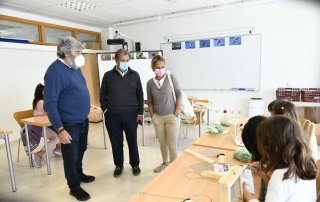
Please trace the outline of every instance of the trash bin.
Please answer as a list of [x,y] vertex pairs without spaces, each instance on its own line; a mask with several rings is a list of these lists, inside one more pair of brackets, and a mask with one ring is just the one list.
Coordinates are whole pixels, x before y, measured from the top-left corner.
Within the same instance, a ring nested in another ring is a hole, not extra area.
[[264,115],[264,102],[263,98],[250,98],[249,103],[249,114],[248,112],[249,118],[250,118],[254,116],[260,115]]

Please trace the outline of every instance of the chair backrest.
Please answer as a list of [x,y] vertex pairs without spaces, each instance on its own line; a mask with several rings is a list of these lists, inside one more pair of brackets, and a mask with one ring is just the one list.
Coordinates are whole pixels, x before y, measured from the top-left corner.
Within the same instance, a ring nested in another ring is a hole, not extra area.
[[25,118],[29,118],[34,116],[34,111],[31,109],[28,110],[15,112],[13,114],[14,118],[20,126],[22,129],[24,126],[24,125],[23,122],[22,124],[20,120]]
[[306,120],[307,122],[307,119],[303,117],[299,117],[299,122],[301,126],[303,126],[305,122]]
[[193,99],[191,105],[192,103],[192,106],[201,108],[205,107],[203,108],[209,108],[210,106],[210,101],[206,99],[200,99],[202,100],[198,99]]
[[303,123],[302,127],[306,140],[311,149],[312,153],[312,156],[316,161],[317,157],[317,153],[318,153],[316,137],[315,132],[315,127],[314,123],[313,123],[308,120],[307,120]]
[[[320,196],[319,198],[320,192],[320,172],[317,173],[316,182],[316,188],[317,198],[317,202],[319,202],[320,200]],[[317,167],[319,172],[320,168],[320,159],[316,161]]]
[[305,135],[307,140],[309,139],[309,138],[310,130],[309,132],[311,123],[309,120],[305,120],[301,126],[303,131]]
[[209,103],[209,100],[205,99],[192,99],[192,103]]

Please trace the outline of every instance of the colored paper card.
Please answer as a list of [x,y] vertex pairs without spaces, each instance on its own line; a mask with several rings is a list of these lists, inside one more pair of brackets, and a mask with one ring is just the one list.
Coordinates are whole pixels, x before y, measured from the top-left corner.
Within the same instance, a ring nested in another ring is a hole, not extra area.
[[210,39],[206,39],[204,40],[200,40],[200,48],[205,48],[210,47]]
[[225,38],[215,38],[214,41],[214,47],[225,46]]
[[176,43],[172,43],[172,50],[180,50],[181,48],[181,42],[174,42]]
[[195,41],[189,41],[185,42],[185,49],[194,49],[195,47]]
[[229,45],[232,45],[230,46],[235,45],[241,45],[241,37],[240,36],[236,36],[234,37],[230,37],[229,40]]

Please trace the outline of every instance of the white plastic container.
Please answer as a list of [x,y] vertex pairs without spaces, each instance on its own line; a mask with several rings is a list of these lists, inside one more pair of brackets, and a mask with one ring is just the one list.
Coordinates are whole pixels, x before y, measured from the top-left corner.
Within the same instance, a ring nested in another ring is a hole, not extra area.
[[263,98],[250,98],[249,103],[249,114],[248,112],[249,118],[250,118],[254,116],[260,115],[264,115],[264,102]]

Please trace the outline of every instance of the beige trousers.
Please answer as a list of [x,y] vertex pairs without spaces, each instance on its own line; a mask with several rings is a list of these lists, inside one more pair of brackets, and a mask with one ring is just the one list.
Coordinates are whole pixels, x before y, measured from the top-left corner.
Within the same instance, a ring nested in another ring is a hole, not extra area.
[[162,116],[160,116],[155,114],[152,118],[153,124],[155,128],[157,138],[158,138],[160,145],[161,152],[163,160],[163,162],[169,162],[168,156],[168,152],[169,150],[170,158],[170,162],[174,161],[176,159],[177,155],[177,139],[180,127],[180,118],[177,117],[173,114]]

